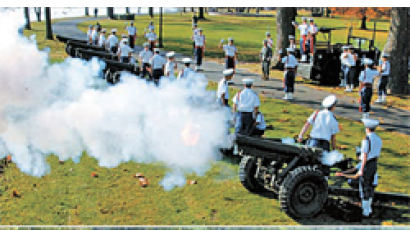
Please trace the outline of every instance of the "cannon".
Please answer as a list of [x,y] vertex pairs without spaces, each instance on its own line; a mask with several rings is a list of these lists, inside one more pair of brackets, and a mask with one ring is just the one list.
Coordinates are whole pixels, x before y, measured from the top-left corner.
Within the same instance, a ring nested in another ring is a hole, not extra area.
[[68,54],[73,57],[75,56],[75,49],[78,48],[95,51],[106,52],[105,48],[103,47],[92,45],[87,44],[87,43],[70,40],[68,40],[66,44],[65,51],[66,49],[67,54]]
[[[285,213],[294,218],[308,218],[313,217],[321,212],[326,205],[330,196],[345,197],[355,200],[359,200],[358,190],[350,188],[343,188],[342,184],[329,186],[330,173],[336,170],[341,172],[353,167],[353,160],[348,158],[329,166],[322,163],[323,154],[328,154],[320,148],[316,148],[303,145],[282,144],[282,139],[276,138],[266,138],[254,137],[236,134],[235,142],[242,157],[239,167],[239,178],[242,185],[248,190],[255,193],[261,193],[268,192],[278,198],[281,208]],[[374,200],[381,202],[394,202],[408,205],[410,200],[410,196],[404,194],[384,193],[376,192]]]
[[123,63],[118,61],[110,60],[103,60],[106,64],[105,68],[103,71],[105,75],[105,79],[109,82],[114,84],[114,83],[118,82],[120,74],[122,71],[126,71],[138,76],[139,76],[140,72],[140,67],[136,64]]
[[73,53],[73,57],[76,57],[81,58],[86,60],[90,60],[91,58],[95,57],[106,60],[118,60],[118,56],[112,53],[105,51],[98,51],[90,49],[77,48],[73,48],[75,49],[69,50]]
[[68,41],[72,41],[74,42],[87,44],[88,42],[85,40],[81,40],[68,37],[67,37],[60,35],[56,35],[57,40],[61,41],[62,42],[67,43]]

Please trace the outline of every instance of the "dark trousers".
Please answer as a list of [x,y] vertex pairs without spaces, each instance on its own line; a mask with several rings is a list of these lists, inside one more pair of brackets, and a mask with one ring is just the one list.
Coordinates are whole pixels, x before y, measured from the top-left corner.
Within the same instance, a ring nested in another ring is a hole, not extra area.
[[360,93],[361,93],[361,104],[362,112],[370,112],[371,107],[370,106],[372,94],[372,88],[370,87],[363,87]]
[[361,193],[361,198],[362,196],[364,200],[368,200],[369,198],[373,197],[374,193],[374,188],[373,184],[374,176],[377,170],[377,158],[373,158],[373,159],[367,161],[364,168],[363,172],[363,176],[359,178],[359,189]]
[[284,91],[288,93],[293,93],[294,91],[295,74],[295,71],[286,71],[285,76],[285,80],[284,78],[285,84]]
[[129,44],[131,48],[134,48],[135,44],[134,45],[135,41],[135,35],[129,35]]
[[240,127],[239,132],[240,134],[249,135],[253,124],[254,123],[253,114],[252,112],[240,112],[240,119],[241,119],[240,123]]
[[117,53],[117,47],[115,46],[113,47],[112,48],[111,46],[110,51],[115,54]]
[[313,147],[322,148],[323,150],[330,151],[330,145],[329,141],[321,139],[311,138],[310,140],[309,138],[307,145]]
[[270,61],[263,61],[262,64],[262,70],[263,74],[269,76]]
[[195,49],[196,65],[199,66],[203,65],[202,64],[202,61],[203,51],[202,47],[198,47],[196,48]]
[[351,69],[350,67],[347,73],[346,82],[346,84],[351,85],[349,84],[354,84],[355,72],[355,67],[351,67]]
[[155,41],[151,41],[149,42],[150,46],[149,47],[150,51],[152,51],[152,53],[155,47]]
[[389,78],[389,76],[387,75],[383,76],[381,76],[378,87],[378,95],[381,96],[382,96],[383,92],[386,96],[387,94],[387,86]]
[[254,128],[252,131],[251,136],[259,136],[259,137],[263,135],[265,131],[263,130],[259,130],[261,129]]
[[152,78],[155,84],[158,84],[160,79],[163,75],[163,70],[161,69],[154,69],[153,71]]
[[235,68],[235,64],[234,57],[227,57],[226,60],[226,64],[225,62],[226,69]]
[[148,69],[150,66],[150,64],[148,63],[143,63],[141,73],[141,78],[145,78],[145,77],[148,73],[149,79],[151,79],[151,76],[148,70]]
[[129,57],[121,57],[121,62],[125,63],[129,63]]

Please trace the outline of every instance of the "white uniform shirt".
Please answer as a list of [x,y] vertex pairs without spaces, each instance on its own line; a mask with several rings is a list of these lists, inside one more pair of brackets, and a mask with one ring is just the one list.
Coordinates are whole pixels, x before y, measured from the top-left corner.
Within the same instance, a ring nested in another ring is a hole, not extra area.
[[146,34],[145,37],[146,37],[148,41],[155,41],[157,38],[156,34],[152,32],[150,32]]
[[151,30],[155,30],[155,26],[150,24],[149,23],[148,29]]
[[88,31],[87,29],[87,36],[88,40],[91,39],[92,39],[92,34],[93,30],[89,29]]
[[129,35],[136,35],[137,30],[135,26],[127,26],[127,29],[126,27],[128,34]]
[[330,141],[332,135],[334,135],[339,132],[339,128],[338,123],[332,112],[326,109],[325,109],[318,112],[316,110],[307,120],[307,122],[313,126],[310,135],[312,138],[321,139],[325,140]]
[[144,50],[140,51],[139,55],[140,59],[141,57],[142,63],[150,63],[150,60],[153,56],[153,52],[149,50],[146,51],[145,48]]
[[118,53],[120,53],[120,56],[123,57],[127,57],[129,56],[129,52],[130,53],[133,51],[131,47],[126,44],[121,44],[119,47]]
[[158,69],[162,69],[165,64],[166,64],[166,60],[161,56],[158,54],[154,54],[154,55],[150,60],[150,64],[153,70]]
[[284,63],[285,68],[296,68],[294,67],[298,66],[298,62],[296,58],[295,59],[294,55],[289,55],[287,56],[282,58],[282,63]]
[[340,57],[341,63],[343,65],[350,66],[348,67],[355,66],[355,64],[354,55],[351,54],[347,52],[346,53],[342,53]]
[[115,47],[117,45],[118,41],[118,38],[114,35],[112,34],[108,37],[107,42],[109,46],[109,48]]
[[237,93],[232,100],[235,105],[236,103],[237,108],[239,112],[253,112],[255,107],[259,107],[260,103],[258,95],[251,89],[247,88],[246,88]]
[[224,79],[226,78],[222,78],[219,82],[217,92],[217,98],[220,99],[222,95],[223,93],[224,95],[224,99],[229,99],[229,95],[228,82]]
[[371,159],[380,157],[380,155],[382,147],[382,142],[381,138],[375,133],[373,132],[369,134],[367,134],[367,136],[370,140],[370,152],[369,149],[369,143],[367,139],[362,140],[361,149],[361,154],[362,152],[361,159],[362,161],[363,157],[363,153],[367,153],[367,161]]
[[190,73],[194,73],[194,69],[193,71],[190,67],[186,67],[180,72],[178,77],[180,78],[184,78],[188,77]]
[[263,114],[259,112],[256,117],[256,121],[257,123],[256,128],[260,130],[264,130],[266,129],[266,125]]
[[309,24],[308,28],[308,32],[311,34],[316,34],[318,31],[318,29],[316,25],[315,24],[311,25],[313,24]]
[[268,38],[266,39],[267,41],[267,46],[270,48],[272,48],[273,42],[272,38]]
[[307,24],[301,24],[297,27],[300,31],[300,36],[302,37],[303,35],[307,35],[308,33],[308,29],[309,25]]
[[171,77],[176,77],[174,76],[174,72],[175,62],[173,61],[167,61],[166,65],[165,66],[165,75]]
[[390,68],[391,70],[390,62],[388,61],[384,62],[381,60],[379,60],[379,67],[380,65],[382,70],[381,74],[382,76],[386,76],[390,75]]
[[237,52],[237,49],[235,45],[223,45],[223,49],[225,53],[225,55],[230,57],[234,57],[236,52]]
[[194,37],[195,46],[203,47],[205,44],[205,36],[203,35],[199,35],[199,34],[195,36]]
[[368,68],[364,69],[366,70],[361,71],[359,78],[359,80],[360,82],[373,84],[373,81],[378,74],[379,74],[378,71]]
[[98,40],[98,32],[95,30],[93,30],[91,34],[91,36],[93,43]]
[[196,39],[195,38],[195,36],[199,35],[199,31],[197,27],[196,29],[193,30],[192,40]]
[[104,34],[100,34],[98,41],[98,45],[102,47],[105,46],[106,39]]

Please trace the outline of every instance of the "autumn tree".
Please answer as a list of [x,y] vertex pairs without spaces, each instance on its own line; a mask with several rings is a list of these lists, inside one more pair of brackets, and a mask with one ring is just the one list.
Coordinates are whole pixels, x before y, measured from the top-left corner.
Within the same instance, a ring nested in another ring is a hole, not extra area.
[[360,29],[367,29],[366,22],[369,19],[379,18],[385,16],[385,17],[389,17],[390,16],[391,8],[381,7],[331,7],[330,9],[332,13],[332,14],[336,15],[353,16],[361,18],[361,24]]

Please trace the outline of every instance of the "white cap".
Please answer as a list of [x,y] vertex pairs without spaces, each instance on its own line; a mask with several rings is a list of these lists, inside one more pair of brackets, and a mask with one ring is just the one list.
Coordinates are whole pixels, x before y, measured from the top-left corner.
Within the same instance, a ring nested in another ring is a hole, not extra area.
[[228,41],[233,41],[233,39],[234,38],[230,37],[229,36]]
[[203,31],[203,29],[201,28],[196,29],[199,31]]
[[295,39],[295,36],[293,35],[289,35],[288,38],[291,39]]
[[373,63],[373,61],[372,60],[368,58],[364,58],[363,63],[365,65],[372,65]]
[[234,70],[232,69],[227,69],[223,71],[223,75],[225,76],[229,76],[233,74],[234,72]]
[[323,107],[328,108],[332,107],[333,106],[337,103],[337,97],[334,95],[331,95],[327,96],[327,97],[323,99],[322,104]]
[[106,32],[106,29],[102,29],[101,32],[104,33]]
[[175,52],[173,51],[169,52],[166,54],[166,57],[174,57],[175,56]]
[[366,118],[365,118],[361,120],[366,128],[374,128],[378,126],[379,125],[379,121],[377,120]]
[[146,42],[142,45],[145,47],[149,47],[149,43]]
[[246,78],[242,80],[243,83],[247,85],[252,85],[253,83],[253,79],[247,78]]
[[154,48],[154,52],[159,52],[161,50],[158,48]]
[[345,46],[347,45],[343,46],[342,47],[343,50],[348,50],[349,48],[349,46]]
[[122,38],[127,38],[127,35],[123,34],[122,33]]
[[382,57],[390,57],[390,54],[387,53],[383,53]]
[[290,47],[285,49],[288,51],[286,52],[295,52],[295,49]]
[[117,32],[117,29],[111,29],[111,31],[112,33]]
[[192,63],[192,59],[190,58],[183,58],[182,61],[184,64]]
[[266,32],[266,36],[271,35],[271,33],[270,32]]

